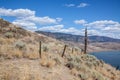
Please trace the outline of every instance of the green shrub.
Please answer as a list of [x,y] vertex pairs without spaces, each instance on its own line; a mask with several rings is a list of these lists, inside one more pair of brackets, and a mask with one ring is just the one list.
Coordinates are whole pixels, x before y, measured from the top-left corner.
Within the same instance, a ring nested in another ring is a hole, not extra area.
[[62,60],[58,57],[59,58],[54,58],[54,59],[56,62],[56,64],[61,65],[62,64]]
[[44,52],[47,52],[49,50],[46,44],[43,44],[42,48]]
[[76,68],[77,64],[73,61],[71,61],[66,64],[66,65],[69,69]]
[[15,47],[21,49],[19,50],[24,49],[26,48],[24,47],[26,47],[24,42],[20,41],[18,41],[15,43]]
[[12,38],[14,36],[12,32],[7,32],[3,35],[8,38]]
[[81,78],[82,80],[86,80],[90,77],[86,74],[88,73],[84,74],[86,73],[81,73],[78,75],[80,79]]
[[106,80],[101,74],[97,72],[93,72],[92,75],[94,79],[101,80]]
[[81,64],[82,62],[80,57],[78,56],[69,56],[68,58],[67,56],[68,62],[66,65],[68,68],[73,69],[71,68],[76,68],[78,70],[82,69],[81,68]]
[[94,67],[93,66],[92,62],[86,62],[85,64],[90,68]]

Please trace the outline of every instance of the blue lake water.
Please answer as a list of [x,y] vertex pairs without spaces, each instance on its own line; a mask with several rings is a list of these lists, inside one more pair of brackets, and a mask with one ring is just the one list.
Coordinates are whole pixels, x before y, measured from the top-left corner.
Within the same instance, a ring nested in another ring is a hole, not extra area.
[[90,53],[95,56],[99,59],[100,59],[109,64],[115,67],[118,67],[119,65],[119,71],[120,69],[120,51],[107,51],[103,52],[98,52]]

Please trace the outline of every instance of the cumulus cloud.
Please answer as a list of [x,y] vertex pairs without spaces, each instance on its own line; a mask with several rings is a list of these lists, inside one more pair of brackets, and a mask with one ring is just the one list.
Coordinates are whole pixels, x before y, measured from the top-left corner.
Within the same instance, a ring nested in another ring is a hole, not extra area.
[[102,20],[100,21],[95,21],[87,24],[87,27],[88,25],[89,29],[93,29],[97,31],[98,32],[100,33],[98,35],[111,37],[116,38],[120,38],[120,34],[119,36],[120,32],[120,23],[115,21],[109,20]]
[[74,4],[65,4],[66,7],[74,7],[76,5]]
[[81,24],[82,25],[87,23],[87,20],[86,22],[83,18],[82,20],[75,20],[74,23],[77,24]]
[[89,4],[87,3],[80,3],[79,5],[75,4],[65,4],[66,7],[74,7],[81,8],[89,6]]
[[19,18],[27,17],[32,16],[36,15],[35,14],[35,11],[32,11],[28,9],[14,9],[16,10],[10,9],[0,8],[0,15],[3,16],[13,16]]
[[39,30],[44,31],[57,32],[66,33],[78,35],[83,35],[84,33],[84,31],[79,29],[77,29],[73,27],[68,28],[64,28],[64,25],[55,25],[51,26],[44,26],[40,28],[39,29]]
[[96,29],[103,32],[120,32],[120,23],[115,21],[109,20],[103,20],[99,21],[96,21],[86,24],[89,28]]
[[56,18],[57,21],[60,22],[64,19],[61,18]]
[[83,24],[81,25],[89,27],[88,28],[88,34],[92,35],[96,35],[105,36],[116,38],[120,38],[120,35],[117,34],[120,34],[120,23],[112,20],[104,20],[96,21],[88,23],[86,22],[88,21],[82,20],[75,20],[74,23],[77,24],[81,24],[79,25]]
[[31,16],[29,17],[23,18],[23,20],[32,22],[40,24],[56,24],[57,22],[57,20],[49,17],[50,16],[41,17]]
[[117,22],[110,20],[103,20],[99,21],[95,21],[88,24],[86,25],[90,27],[101,28],[107,27],[118,26],[116,27],[120,26],[119,23],[120,22]]
[[55,25],[51,26],[44,26],[38,29],[44,31],[49,31],[56,32],[60,30],[65,26],[63,25]]
[[77,7],[79,8],[88,6],[88,4],[86,3],[80,3]]
[[21,20],[16,20],[12,23],[19,26],[21,26],[26,29],[31,30],[33,31],[37,29],[37,27],[35,23],[27,21]]
[[62,21],[62,18],[50,18],[49,16],[39,17],[35,15],[36,13],[36,12],[29,9],[13,9],[15,10],[11,9],[0,8],[0,16],[5,16],[16,17],[16,18],[13,22],[14,24],[19,25],[27,29],[37,29],[37,26],[35,25],[42,25],[53,24],[57,24]]

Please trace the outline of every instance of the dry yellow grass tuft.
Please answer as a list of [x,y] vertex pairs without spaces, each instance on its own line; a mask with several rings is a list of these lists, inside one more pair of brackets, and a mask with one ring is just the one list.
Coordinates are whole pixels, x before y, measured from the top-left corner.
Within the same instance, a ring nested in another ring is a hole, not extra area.
[[42,59],[41,61],[40,59],[40,65],[43,66],[50,68],[53,68],[51,67],[55,66],[56,62],[53,60]]
[[50,68],[53,68],[51,67],[55,66],[56,62],[54,60],[50,60],[48,61],[46,66]]
[[75,76],[77,76],[78,72],[74,67],[72,70],[71,68],[71,74]]
[[45,59],[41,59],[40,62],[41,67],[42,66],[46,66],[47,64],[47,60]]
[[39,58],[39,54],[37,53],[29,53],[27,57],[27,58],[32,59],[38,59]]
[[7,56],[9,59],[14,58],[22,58],[23,57],[22,52],[18,49],[14,49],[12,50],[8,50],[8,55]]

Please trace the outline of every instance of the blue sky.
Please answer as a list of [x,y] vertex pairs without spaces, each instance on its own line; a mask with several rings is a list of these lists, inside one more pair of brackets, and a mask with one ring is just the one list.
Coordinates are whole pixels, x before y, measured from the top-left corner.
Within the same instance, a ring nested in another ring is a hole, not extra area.
[[84,33],[84,27],[87,26],[89,35],[96,35],[112,37],[116,38],[120,38],[120,0],[0,0],[0,17],[11,22],[15,24],[23,27],[26,29],[34,31],[37,30],[47,31],[58,32],[69,33],[79,35],[83,35]]

